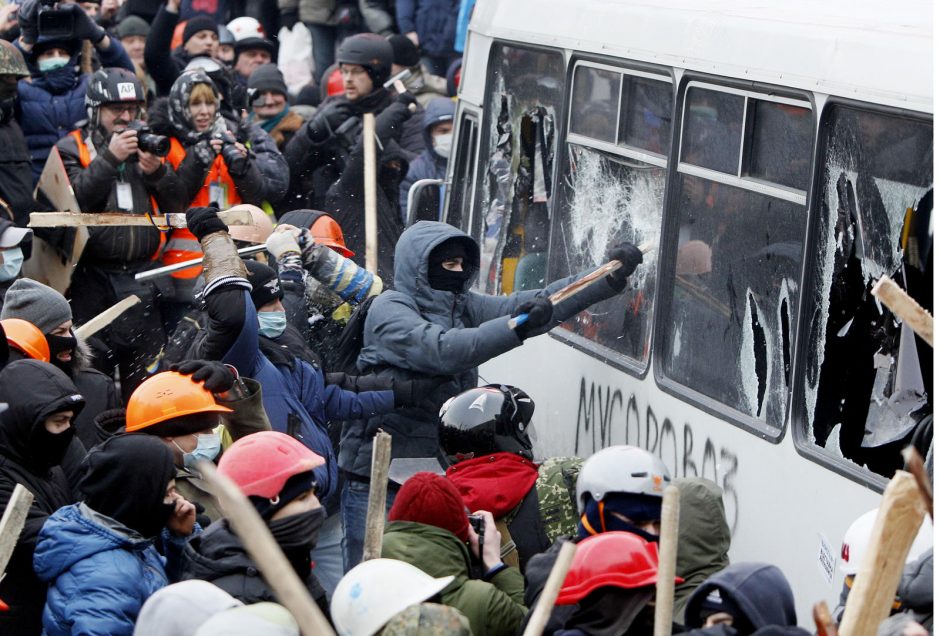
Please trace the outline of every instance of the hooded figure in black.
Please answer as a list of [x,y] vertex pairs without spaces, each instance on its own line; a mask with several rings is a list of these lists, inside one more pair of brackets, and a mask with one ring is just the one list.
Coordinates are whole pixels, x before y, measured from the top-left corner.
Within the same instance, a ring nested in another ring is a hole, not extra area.
[[46,585],[35,576],[32,564],[38,534],[47,517],[61,507],[75,502],[76,498],[60,464],[74,435],[72,426],[55,435],[46,428],[46,420],[59,412],[70,411],[76,416],[84,406],[84,400],[70,379],[55,366],[35,360],[23,360],[10,363],[0,373],[0,402],[6,402],[8,409],[0,415],[0,509],[6,509],[17,482],[33,493],[34,499],[4,578],[0,583],[0,596],[10,607],[9,611],[0,613],[0,634],[39,634],[41,630],[41,615],[46,596]]

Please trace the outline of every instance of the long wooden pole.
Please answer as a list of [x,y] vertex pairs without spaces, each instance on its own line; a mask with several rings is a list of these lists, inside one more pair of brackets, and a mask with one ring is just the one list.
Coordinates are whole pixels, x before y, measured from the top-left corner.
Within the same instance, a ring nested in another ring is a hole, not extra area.
[[913,476],[906,471],[898,471],[885,490],[877,515],[870,540],[849,594],[839,631],[852,636],[875,636],[880,622],[889,616],[908,552],[921,525],[925,514],[925,506]]
[[661,525],[659,539],[659,557],[656,586],[656,599],[654,619],[654,636],[667,636],[672,633],[676,566],[678,539],[679,517],[679,489],[674,485],[670,485],[664,490],[661,515]]
[[532,613],[531,617],[524,631],[523,636],[537,636],[541,635],[549,619],[562,586],[569,570],[576,551],[576,544],[569,542],[563,543],[541,594]]
[[882,276],[872,289],[872,294],[891,309],[898,319],[909,325],[915,333],[932,346],[933,324],[933,317],[891,279],[886,276]]
[[300,627],[303,636],[335,635],[332,626],[314,602],[256,510],[231,480],[219,473],[211,461],[199,461],[198,470],[221,503],[226,518],[280,603],[290,611]]
[[364,190],[366,269],[373,274],[377,273],[378,244],[377,229],[377,214],[376,177],[377,169],[375,139],[375,114],[366,112],[363,116],[363,126],[362,139],[364,146]]
[[0,579],[2,579],[20,534],[25,524],[29,509],[34,499],[33,494],[21,484],[16,484],[0,521]]
[[372,465],[370,479],[370,486],[367,510],[363,554],[362,560],[365,561],[381,557],[386,511],[386,505],[389,469],[391,458],[391,436],[380,429],[375,436],[373,443]]

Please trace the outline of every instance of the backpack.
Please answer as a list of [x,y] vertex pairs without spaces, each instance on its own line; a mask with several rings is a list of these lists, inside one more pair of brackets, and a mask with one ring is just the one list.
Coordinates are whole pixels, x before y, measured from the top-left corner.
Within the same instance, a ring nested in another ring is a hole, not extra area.
[[535,487],[538,495],[540,515],[545,533],[552,544],[558,537],[568,537],[576,534],[579,519],[576,484],[584,459],[579,457],[554,457],[548,459],[539,466]]

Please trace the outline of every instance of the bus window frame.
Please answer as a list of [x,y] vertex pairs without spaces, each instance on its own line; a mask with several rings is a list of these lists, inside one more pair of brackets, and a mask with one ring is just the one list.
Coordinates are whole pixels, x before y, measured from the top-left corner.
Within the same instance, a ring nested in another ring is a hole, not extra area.
[[[781,194],[792,196],[792,188],[772,184],[768,193],[766,183],[753,178],[728,175],[679,161],[685,122],[685,98],[690,83],[711,90],[751,94],[756,98],[793,104],[811,109],[814,124],[812,158],[816,162],[819,131],[816,99],[813,93],[791,88],[685,71],[679,81],[675,111],[680,132],[671,139],[673,144],[665,194],[663,224],[660,245],[672,245],[678,240],[681,196],[680,180],[683,174],[710,179],[716,174],[731,180],[728,185],[791,200]],[[660,390],[700,410],[773,444],[778,444],[785,438],[790,423],[797,364],[791,363],[784,420],[779,428],[747,415],[667,376],[662,367],[668,328],[665,318],[672,301],[674,283],[665,277],[674,275],[677,255],[674,249],[660,249],[652,351],[654,378]],[[797,299],[795,327],[796,336],[791,335],[792,361],[798,350],[795,343],[802,323],[804,291],[801,287]],[[809,250],[807,246],[809,221],[804,231],[804,244],[799,278],[801,285],[806,279]],[[813,165],[804,208],[808,217],[813,212],[807,207],[816,186],[816,165]],[[746,119],[748,110],[746,102],[739,154],[739,175],[743,168],[741,164],[747,132]]]
[[[811,316],[801,311],[798,317],[793,368],[793,385],[790,392],[790,405],[788,409],[788,420],[792,430],[793,445],[798,455],[875,492],[882,493],[889,479],[861,466],[844,457],[834,455],[817,445],[807,433],[809,424],[802,409],[794,411],[792,404],[805,400],[804,379],[807,372],[807,362],[806,357],[809,345]],[[823,194],[819,189],[824,177],[826,148],[832,120],[828,115],[834,107],[843,107],[861,110],[874,114],[893,116],[933,125],[933,117],[929,114],[838,97],[828,97],[819,105],[810,202],[810,215],[804,249],[806,253],[815,253],[818,247],[817,241],[821,219],[816,214]],[[812,303],[815,295],[809,286],[812,273],[804,260],[804,265],[800,293],[800,308]]]
[[[567,85],[563,126],[558,126],[560,147],[556,153],[556,184],[562,180],[568,169],[567,145],[571,143],[626,158],[647,162],[667,170],[666,192],[662,211],[663,223],[660,227],[660,243],[667,212],[669,170],[669,159],[661,155],[653,154],[633,146],[606,142],[587,136],[570,132],[569,122],[573,103],[574,78],[577,67],[585,66],[664,82],[670,86],[673,96],[673,117],[675,118],[677,80],[672,67],[650,65],[623,60],[600,57],[572,51],[566,74]],[[650,353],[645,363],[640,363],[632,358],[600,343],[572,331],[559,328],[552,329],[548,335],[558,341],[642,381],[650,371],[655,353],[655,339],[658,305],[655,299],[659,293],[660,277],[656,274],[654,300],[651,314]],[[549,240],[548,271],[552,273],[555,260],[555,232],[560,216],[561,197],[554,197]],[[623,80],[621,76],[615,139],[619,139],[620,113]],[[674,125],[670,130],[673,137]],[[651,258],[659,258],[655,253]]]
[[[459,142],[453,160],[448,163],[447,186],[445,195],[444,216],[443,221],[453,225],[454,211],[452,207],[458,187],[464,190],[469,201],[462,201],[466,219],[462,214],[460,229],[469,233],[476,212],[475,207],[477,196],[477,183],[479,171],[481,139],[481,113],[479,108],[471,105],[466,101],[458,100],[456,118],[457,124],[453,137]],[[470,184],[458,184],[457,177],[462,176],[457,174],[460,155],[464,150],[460,143],[466,124],[471,126],[471,135],[475,131],[476,142],[473,148],[465,151],[470,154],[466,158],[471,176]]]

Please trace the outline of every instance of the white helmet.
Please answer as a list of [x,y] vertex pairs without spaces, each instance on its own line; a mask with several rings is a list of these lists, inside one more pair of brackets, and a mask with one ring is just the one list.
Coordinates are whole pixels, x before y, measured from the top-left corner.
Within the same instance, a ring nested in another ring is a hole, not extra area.
[[428,575],[413,565],[393,559],[380,558],[363,562],[350,570],[339,582],[332,597],[330,608],[333,621],[339,636],[371,636],[381,630],[384,625],[398,613],[410,606],[424,601],[442,590],[453,581],[454,576],[435,578]]
[[[844,536],[840,557],[840,569],[845,576],[849,576],[857,574],[871,538],[878,511],[878,507],[859,516],[849,527]],[[933,546],[933,528],[929,518],[926,514],[924,519],[907,555],[906,563],[911,563]]]
[[587,497],[590,496],[599,502],[609,493],[630,493],[661,497],[664,489],[671,480],[668,470],[662,460],[646,450],[631,445],[618,445],[602,449],[588,458],[581,469],[577,481],[577,499],[579,514],[584,514]]
[[258,38],[265,39],[265,34],[264,29],[258,20],[252,17],[244,16],[233,19],[225,26],[232,34],[236,42],[248,38]]
[[245,210],[250,213],[252,220],[251,225],[238,225],[234,224],[229,227],[229,233],[233,240],[248,242],[256,244],[264,244],[273,231],[273,224],[269,215],[264,212],[261,208],[250,204],[242,204],[231,207],[229,210]]

